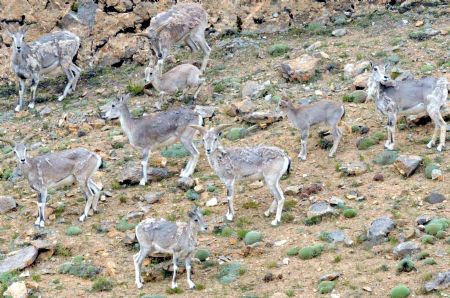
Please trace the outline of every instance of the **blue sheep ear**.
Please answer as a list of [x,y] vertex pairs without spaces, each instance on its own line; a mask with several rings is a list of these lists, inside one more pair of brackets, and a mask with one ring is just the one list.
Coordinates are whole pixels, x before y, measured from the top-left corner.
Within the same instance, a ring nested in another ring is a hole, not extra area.
[[375,68],[374,67],[374,63],[373,65],[372,61],[368,62],[371,64],[369,64],[371,69]]
[[389,68],[390,67],[390,63],[385,63],[384,67],[385,69],[385,70]]
[[220,138],[222,136],[222,132],[219,132],[218,135]]

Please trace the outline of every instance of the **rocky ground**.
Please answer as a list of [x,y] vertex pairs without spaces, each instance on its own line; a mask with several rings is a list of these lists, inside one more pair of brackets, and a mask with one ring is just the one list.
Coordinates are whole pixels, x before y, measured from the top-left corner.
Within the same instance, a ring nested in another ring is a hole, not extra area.
[[[47,208],[48,219],[44,230],[32,227],[36,214],[36,195],[24,180],[10,181],[16,161],[9,145],[1,145],[0,194],[15,200],[0,199],[0,273],[11,260],[10,252],[25,248],[20,270],[0,274],[0,290],[24,291],[22,281],[33,297],[159,297],[164,296],[199,297],[387,297],[394,287],[403,284],[409,289],[412,297],[445,297],[450,295],[448,277],[438,289],[425,294],[434,287],[430,282],[441,272],[448,272],[450,263],[449,154],[425,147],[434,129],[425,118],[400,119],[396,151],[398,155],[383,152],[384,124],[371,101],[365,102],[364,88],[366,61],[391,62],[394,77],[409,70],[415,77],[448,75],[450,68],[448,31],[450,27],[448,6],[415,5],[402,12],[380,8],[322,25],[317,22],[296,26],[283,33],[210,35],[208,39],[213,49],[209,66],[205,74],[207,82],[196,104],[216,107],[216,116],[205,124],[235,123],[235,109],[245,112],[274,110],[277,101],[284,93],[299,104],[323,98],[344,103],[347,112],[342,126],[345,133],[336,158],[328,159],[326,148],[328,138],[318,136],[327,127],[316,127],[311,131],[308,160],[298,162],[299,134],[287,120],[261,125],[241,121],[223,134],[222,143],[227,146],[270,144],[285,149],[293,161],[291,174],[280,182],[287,198],[282,224],[274,229],[263,215],[272,199],[262,183],[241,183],[237,188],[235,222],[224,222],[226,191],[207,163],[199,137],[197,143],[202,153],[194,178],[196,185],[194,189],[184,190],[177,186],[178,174],[187,159],[181,147],[172,146],[152,155],[151,167],[165,167],[169,177],[146,186],[128,185],[124,177],[132,169],[139,167],[140,154],[129,145],[117,121],[105,121],[100,118],[101,107],[111,102],[118,93],[124,90],[135,93],[129,104],[134,116],[153,113],[157,93],[143,94],[143,66],[127,62],[119,67],[94,68],[85,71],[76,92],[60,103],[55,100],[64,87],[65,77],[48,78],[38,87],[39,101],[35,110],[13,113],[16,96],[16,86],[4,85],[0,88],[1,136],[18,139],[33,132],[37,134],[30,143],[28,153],[32,156],[79,146],[95,151],[104,159],[104,165],[94,178],[104,188],[99,212],[81,224],[78,219],[85,201],[76,187],[52,191]],[[179,291],[170,291],[170,259],[147,259],[144,270],[145,282],[142,290],[135,288],[132,257],[138,250],[132,231],[139,219],[150,217],[184,220],[193,203],[201,205],[212,231],[199,237],[199,247],[210,253],[208,260],[195,262],[193,279],[199,289],[188,291],[184,273],[179,274]],[[177,47],[165,67],[184,62],[199,62],[201,57]],[[397,169],[403,169],[402,160],[418,155],[418,167],[410,177],[404,177]],[[251,102],[241,103],[243,89],[257,90]],[[250,230],[261,232],[261,241],[249,234],[246,245],[243,239]],[[219,205],[204,206],[211,198],[217,198]],[[304,72],[289,73],[287,65],[292,69],[303,68]],[[182,105],[181,100],[173,100],[172,105]],[[346,32],[332,31],[345,27]]]

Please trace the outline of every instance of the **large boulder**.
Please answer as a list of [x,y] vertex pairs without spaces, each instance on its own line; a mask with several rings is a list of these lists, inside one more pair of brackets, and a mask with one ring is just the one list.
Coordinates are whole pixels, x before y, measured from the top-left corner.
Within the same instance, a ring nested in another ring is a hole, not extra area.
[[11,271],[24,269],[32,264],[36,258],[38,254],[38,250],[33,246],[28,246],[12,253],[5,258],[4,260],[0,261],[0,274]]
[[307,82],[312,79],[318,70],[320,59],[311,56],[306,54],[303,55],[285,62],[281,65],[283,77],[291,81]]
[[428,292],[435,290],[440,290],[448,288],[450,285],[450,270],[447,270],[449,271],[439,273],[430,281],[425,284],[425,290]]

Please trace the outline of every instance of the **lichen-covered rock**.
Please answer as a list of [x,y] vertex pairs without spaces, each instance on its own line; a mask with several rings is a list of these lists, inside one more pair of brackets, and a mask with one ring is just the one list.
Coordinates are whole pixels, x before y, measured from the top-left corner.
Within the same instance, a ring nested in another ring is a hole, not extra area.
[[329,215],[337,214],[338,211],[329,204],[328,202],[324,201],[319,201],[310,206],[309,210],[308,211],[308,217],[322,216]]
[[400,155],[396,160],[394,163],[395,168],[399,171],[400,174],[406,177],[408,177],[412,175],[416,170],[422,161],[422,157],[414,155]]
[[420,251],[420,245],[417,243],[413,241],[407,241],[409,242],[404,242],[399,244],[394,248],[393,252],[395,257],[400,258],[402,258],[406,256],[409,256],[416,253]]
[[450,270],[447,270],[449,271],[439,273],[430,281],[425,284],[425,290],[428,292],[435,290],[442,290],[448,288],[450,285]]
[[372,222],[367,233],[367,236],[368,240],[373,241],[378,241],[382,240],[395,228],[395,224],[393,220],[391,218],[387,217],[382,217],[378,218]]
[[345,164],[341,166],[340,167],[339,169],[344,175],[349,176],[357,176],[365,173],[368,171],[368,167],[366,163],[362,162],[350,162],[352,163]]

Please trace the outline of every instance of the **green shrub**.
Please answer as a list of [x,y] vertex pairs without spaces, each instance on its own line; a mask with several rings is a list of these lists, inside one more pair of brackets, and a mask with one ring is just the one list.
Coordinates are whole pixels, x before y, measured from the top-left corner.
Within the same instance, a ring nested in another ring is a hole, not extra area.
[[409,296],[410,294],[410,290],[404,285],[401,284],[396,286],[391,290],[390,295],[391,298],[405,298]]
[[309,246],[305,247],[299,250],[299,256],[301,259],[306,260],[314,258],[321,255],[322,252],[324,248],[323,245],[319,244],[315,244],[317,245]]
[[131,113],[133,117],[134,118],[138,118],[142,117],[145,112],[144,108],[141,107],[138,107],[134,108],[131,112]]
[[424,30],[418,30],[420,31],[415,31],[410,33],[409,36],[409,38],[415,40],[422,41],[429,38],[430,37],[426,34]]
[[434,70],[435,68],[435,66],[431,64],[426,64],[422,65],[420,69],[422,73],[423,72],[430,72]]
[[180,294],[184,292],[180,287],[175,287],[177,288],[168,288],[166,289],[166,293],[170,295],[175,294]]
[[319,239],[326,242],[331,243],[333,242],[333,238],[331,237],[331,233],[329,232],[321,232],[319,235]]
[[357,148],[360,150],[365,150],[373,146],[378,143],[377,141],[370,137],[367,137],[360,139],[357,144]]
[[11,271],[9,272],[5,272],[0,274],[0,296],[3,297],[3,293],[7,290],[10,285],[18,280],[18,278],[19,272],[15,271]]
[[325,294],[329,293],[334,289],[335,283],[334,281],[321,281],[319,285],[319,291],[321,294]]
[[438,164],[432,163],[428,163],[425,168],[425,174],[426,178],[431,179],[432,179],[432,171],[436,169],[440,169],[440,166]]
[[343,212],[344,217],[349,218],[353,218],[357,216],[357,213],[355,209],[349,208],[347,210],[346,208]]
[[404,258],[398,263],[397,267],[397,271],[400,272],[410,272],[415,269],[415,265],[413,261],[408,258]]
[[321,223],[322,219],[322,217],[320,216],[312,216],[312,217],[305,219],[304,223],[305,223],[306,227],[307,226],[315,225]]
[[436,238],[434,236],[430,235],[424,235],[423,237],[422,235],[421,241],[422,243],[427,244],[434,244],[436,240]]
[[57,243],[55,249],[56,256],[57,255],[67,257],[72,255],[71,249],[67,247],[60,243]]
[[255,243],[260,242],[262,238],[262,233],[257,231],[250,231],[247,233],[246,234],[244,238],[244,241],[246,245],[251,245]]
[[66,235],[70,236],[74,236],[78,235],[82,233],[82,229],[80,227],[76,226],[71,226],[66,229]]
[[287,252],[287,255],[290,256],[294,256],[299,254],[300,248],[298,247],[291,247],[293,248],[289,248]]
[[240,229],[242,230],[238,230],[237,233],[238,238],[242,240],[243,238],[244,240],[245,236],[248,232],[248,230],[246,230]]
[[310,23],[305,26],[305,31],[313,35],[331,35],[331,29],[320,23]]
[[216,186],[214,185],[208,185],[207,187],[207,191],[210,192],[215,192],[216,188]]
[[238,279],[244,272],[245,274],[245,270],[243,267],[240,263],[226,263],[219,266],[219,272],[217,277],[220,283],[225,284],[229,284],[234,281]]
[[124,232],[128,230],[134,229],[136,225],[137,224],[131,223],[130,223],[125,219],[121,219],[116,225],[116,229],[119,231]]
[[258,201],[254,200],[251,200],[244,202],[243,207],[245,209],[258,209],[260,204]]
[[438,263],[432,258],[428,258],[424,260],[423,263],[425,265],[435,265]]
[[229,140],[234,141],[244,137],[246,133],[246,129],[244,128],[239,127],[235,128],[231,128],[226,135],[226,138]]
[[169,158],[182,158],[186,157],[191,155],[190,154],[185,148],[182,144],[173,144],[173,145],[168,147],[161,151],[161,155],[164,157]]
[[94,292],[111,291],[113,287],[113,282],[108,279],[104,277],[100,277],[96,279],[95,279],[92,285],[92,291]]
[[95,277],[96,275],[100,273],[100,269],[94,266],[91,262],[83,260],[82,256],[77,256],[72,259],[72,261],[67,262],[62,265],[59,269],[59,273],[64,274],[66,274],[76,276],[86,279],[91,279]]
[[142,95],[144,94],[144,85],[136,83],[134,83],[130,82],[127,86],[126,88],[128,92],[135,96]]
[[269,55],[273,57],[277,57],[283,55],[288,52],[291,51],[291,47],[289,45],[283,44],[275,44],[270,47],[268,53],[269,51]]
[[199,199],[200,197],[200,195],[193,189],[189,189],[186,193],[186,198],[192,201],[195,201]]
[[195,258],[199,259],[202,262],[206,261],[206,260],[210,255],[210,254],[209,250],[205,249],[198,249],[195,255]]

